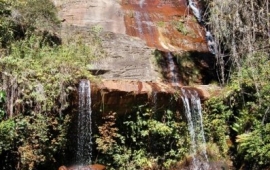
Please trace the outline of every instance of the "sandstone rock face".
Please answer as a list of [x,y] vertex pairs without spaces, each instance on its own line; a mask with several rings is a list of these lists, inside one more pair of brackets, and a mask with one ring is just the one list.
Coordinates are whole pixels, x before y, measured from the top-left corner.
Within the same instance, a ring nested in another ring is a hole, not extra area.
[[99,110],[100,107],[104,111],[102,112],[107,113],[111,111],[116,112],[119,114],[129,113],[133,108],[134,106],[143,105],[147,103],[152,103],[161,108],[165,108],[171,105],[170,104],[169,99],[173,97],[175,90],[170,86],[161,82],[157,83],[140,81],[120,80],[122,81],[116,80],[104,80],[100,83],[95,84],[91,87],[92,91],[92,97],[91,95],[93,105],[92,106],[92,110]]
[[59,9],[59,16],[67,21],[62,25],[72,25],[84,27],[88,27],[97,26],[103,28],[104,31],[109,31],[111,32],[125,34],[138,37],[145,41],[148,46],[167,51],[201,51],[206,52],[208,49],[205,40],[205,32],[199,25],[189,9],[186,0],[62,0],[53,0],[53,1]]
[[66,21],[63,25],[73,25],[77,26],[86,27],[98,26],[102,27],[104,31],[108,31],[125,34],[125,28],[123,14],[120,3],[116,0],[53,0],[54,4],[59,8],[59,17],[65,19]]
[[154,81],[158,80],[158,73],[155,71],[153,49],[149,48],[143,41],[137,38],[132,37],[125,35],[105,32],[102,37],[102,45],[106,53],[106,57],[92,64],[91,65],[90,69],[98,71],[99,70],[104,70],[104,74],[100,75],[103,79],[116,80],[121,80],[126,79],[131,80],[150,81]]
[[[106,105],[106,111],[115,110],[118,108],[117,112],[127,112],[133,103],[147,102],[154,94],[158,96],[160,101],[168,104],[168,98],[174,95],[175,90],[159,72],[154,54],[154,49],[159,49],[165,53],[170,51],[178,53],[186,51],[195,51],[199,53],[207,53],[208,48],[205,42],[204,31],[197,22],[192,13],[187,6],[186,0],[53,0],[59,10],[59,17],[66,20],[62,24],[62,29],[66,29],[72,26],[78,27],[85,31],[91,28],[102,28],[101,39],[101,44],[106,56],[93,63],[89,63],[89,71],[101,78],[101,82],[92,86],[94,91],[92,95],[93,103],[93,108],[101,107],[101,103]],[[202,99],[206,99],[210,96],[205,89],[186,87],[187,88],[197,90]]]
[[130,0],[122,0],[122,4],[124,13],[124,17],[126,29],[126,33],[129,35],[139,37],[147,42],[147,45],[165,51],[190,51],[194,50],[199,51],[207,51],[207,47],[205,43],[204,32],[192,15],[192,13],[187,6],[186,0],[143,0],[138,1]]

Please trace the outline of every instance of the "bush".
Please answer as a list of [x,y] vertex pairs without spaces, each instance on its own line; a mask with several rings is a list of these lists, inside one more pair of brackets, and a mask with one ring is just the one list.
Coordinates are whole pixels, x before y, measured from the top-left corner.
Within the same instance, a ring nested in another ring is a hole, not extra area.
[[146,107],[141,107],[132,114],[131,112],[124,122],[120,121],[116,123],[115,114],[108,116],[105,122],[99,129],[100,134],[96,139],[97,147],[101,155],[98,156],[100,162],[102,162],[112,169],[139,169],[156,168],[161,169],[163,168],[168,169],[174,165],[184,157],[188,152],[189,148],[187,126],[181,119],[179,115],[169,111],[162,113],[156,113]]
[[[61,162],[55,162],[62,160],[64,156],[66,147],[67,134],[70,118],[66,111],[69,105],[68,97],[72,93],[76,92],[76,84],[80,78],[84,78],[93,79],[86,66],[99,57],[100,51],[98,42],[89,38],[87,43],[82,42],[80,39],[72,40],[62,45],[54,41],[47,41],[50,30],[46,30],[48,25],[57,21],[54,15],[56,11],[49,0],[40,0],[31,1],[26,1],[13,1],[4,6],[7,10],[6,14],[1,13],[1,2],[0,5],[0,17],[5,23],[1,22],[0,27],[0,41],[3,48],[6,43],[6,53],[0,57],[0,161],[0,167],[4,169],[22,169],[56,169]],[[15,36],[22,28],[24,32],[22,37]],[[18,20],[12,17],[14,10],[20,18]],[[11,31],[3,34],[7,30]]]

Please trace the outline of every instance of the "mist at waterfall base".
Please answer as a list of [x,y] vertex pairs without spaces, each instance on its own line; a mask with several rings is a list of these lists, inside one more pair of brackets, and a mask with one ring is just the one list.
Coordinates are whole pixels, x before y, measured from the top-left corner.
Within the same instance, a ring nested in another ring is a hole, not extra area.
[[75,161],[77,165],[89,165],[91,164],[92,150],[92,139],[91,134],[92,136],[92,130],[91,125],[92,127],[91,112],[92,114],[91,105],[91,93],[90,84],[89,80],[81,80],[79,84],[79,90],[78,88],[79,96],[79,106],[78,113],[77,134],[77,143],[76,150]]
[[182,99],[188,124],[188,128],[190,136],[191,144],[190,150],[190,154],[192,158],[192,163],[190,168],[193,170],[197,170],[202,169],[206,170],[209,169],[209,161],[206,150],[206,143],[203,126],[202,115],[201,102],[197,92],[195,91],[191,91],[183,89],[181,89],[182,95],[181,97]]

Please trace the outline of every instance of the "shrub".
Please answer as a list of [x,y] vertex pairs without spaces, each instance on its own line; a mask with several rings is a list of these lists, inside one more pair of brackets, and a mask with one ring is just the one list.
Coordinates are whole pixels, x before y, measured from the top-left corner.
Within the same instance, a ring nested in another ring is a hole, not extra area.
[[[112,169],[144,169],[158,167],[168,169],[174,165],[178,161],[182,159],[188,151],[188,137],[186,123],[180,120],[181,118],[169,110],[163,113],[156,113],[146,107],[140,107],[133,115],[131,112],[124,122],[120,121],[118,122],[110,114],[110,118],[103,125],[99,127],[100,135],[96,140],[99,150],[102,154],[98,156],[100,162],[102,162]],[[106,131],[111,133],[104,133],[104,129],[109,129]]]

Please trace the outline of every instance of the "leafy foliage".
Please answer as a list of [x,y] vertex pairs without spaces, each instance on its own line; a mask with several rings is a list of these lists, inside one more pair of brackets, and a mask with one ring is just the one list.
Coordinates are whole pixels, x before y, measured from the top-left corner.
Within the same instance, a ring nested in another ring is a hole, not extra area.
[[6,95],[5,92],[0,90],[0,120],[4,120],[3,119],[5,115],[5,111],[4,107],[6,99]]
[[[135,112],[137,114],[131,114],[127,116],[126,121],[113,123],[113,122],[117,121],[113,118],[106,121],[103,126],[99,127],[100,133],[96,140],[99,149],[102,154],[100,162],[103,162],[113,169],[145,169],[149,168],[152,169],[156,168],[160,169],[163,168],[167,169],[174,165],[178,161],[185,156],[188,151],[187,128],[185,123],[177,115],[170,111],[166,111],[165,113],[156,113],[142,106]],[[111,133],[104,133],[105,129],[111,130]]]
[[[267,53],[258,53],[251,56],[249,56],[242,65],[241,71],[234,74],[231,82],[223,91],[223,96],[219,96],[219,98],[208,101],[205,110],[207,114],[205,118],[206,126],[205,130],[209,130],[209,136],[213,142],[217,143],[224,155],[229,151],[231,157],[233,158],[234,164],[237,168],[244,167],[250,169],[262,169],[270,166],[268,150],[269,146],[268,140],[269,136],[268,131],[268,127],[270,122],[269,115],[270,89],[269,85],[270,81],[269,72],[269,58]],[[226,140],[230,142],[226,144]]]
[[[212,113],[216,111],[218,107],[225,108],[219,120],[224,130],[224,134],[219,130],[220,137],[225,139],[225,135],[229,134],[232,144],[229,150],[233,161],[236,168],[249,169],[269,169],[270,165],[269,160],[268,147],[268,135],[265,133],[268,132],[269,116],[270,83],[269,70],[269,54],[270,50],[269,45],[269,0],[255,0],[235,1],[231,0],[225,1],[219,0],[215,1],[207,0],[203,0],[207,7],[205,15],[207,17],[206,24],[214,36],[218,51],[216,55],[217,61],[217,66],[220,78],[220,82],[224,85],[228,79],[227,87],[223,91],[224,95],[221,100],[216,102],[207,112]],[[229,112],[230,117],[225,119]],[[221,142],[219,146],[224,146]]]
[[[0,20],[3,21],[0,25],[0,34],[1,50],[5,50],[4,54],[0,52],[0,157],[0,166],[4,169],[24,169],[56,169],[60,162],[56,162],[57,157],[63,158],[66,148],[67,132],[69,127],[70,117],[67,113],[67,109],[70,104],[68,100],[70,94],[76,91],[76,85],[78,79],[85,78],[92,79],[91,74],[87,70],[87,66],[92,61],[98,57],[99,46],[97,38],[92,40],[89,38],[87,44],[79,39],[71,39],[63,45],[58,44],[60,39],[57,34],[51,33],[58,22],[56,15],[56,10],[51,1],[47,0],[15,1],[0,1]],[[96,34],[93,30],[90,34]]]
[[238,149],[237,147],[238,153],[239,155],[243,155],[243,161],[246,161],[250,163],[247,166],[253,169],[258,169],[263,168],[270,164],[269,160],[270,154],[270,149],[269,151],[270,145],[269,141],[270,139],[269,135],[270,129],[270,125],[268,122],[267,124],[251,132],[245,133],[237,136],[236,141],[238,144]]
[[232,113],[229,107],[227,106],[226,105],[222,99],[223,98],[212,98],[208,101],[207,101],[204,107],[204,127],[206,135],[208,139],[209,143],[216,144],[219,148],[219,154],[222,154],[220,155],[210,155],[211,157],[215,159],[219,159],[223,157],[226,157],[229,147],[227,141],[229,138],[229,121]]

